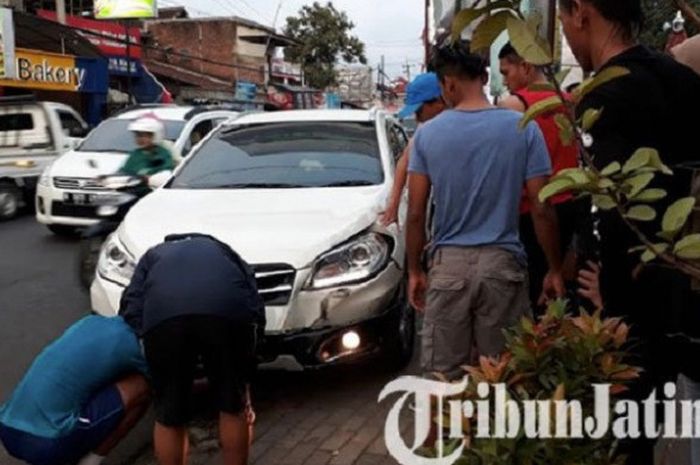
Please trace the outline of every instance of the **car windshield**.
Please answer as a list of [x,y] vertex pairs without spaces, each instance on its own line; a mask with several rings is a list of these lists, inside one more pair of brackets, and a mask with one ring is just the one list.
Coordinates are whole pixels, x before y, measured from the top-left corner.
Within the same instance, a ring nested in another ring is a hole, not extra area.
[[334,187],[365,186],[381,184],[384,178],[376,132],[374,123],[334,122],[287,122],[271,124],[247,125],[223,128],[197,151],[186,165],[172,181],[169,187],[176,189],[188,189]]
[[[110,119],[101,124],[90,133],[81,145],[78,150],[84,152],[115,152],[128,153],[136,148],[135,139],[128,130],[128,126],[134,121],[129,119]],[[179,137],[185,124],[185,121],[169,120],[161,120],[165,128],[165,139],[171,141],[176,141]]]

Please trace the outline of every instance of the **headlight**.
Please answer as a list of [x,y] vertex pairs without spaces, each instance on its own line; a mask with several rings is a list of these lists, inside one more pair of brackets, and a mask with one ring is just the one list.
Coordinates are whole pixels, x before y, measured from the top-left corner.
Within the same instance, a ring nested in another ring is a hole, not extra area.
[[43,187],[50,187],[50,177],[49,173],[51,168],[50,164],[42,173],[40,177],[39,176],[38,184]]
[[136,262],[129,254],[124,247],[118,240],[115,233],[108,238],[100,253],[100,257],[98,265],[98,271],[100,275],[125,287],[129,285],[136,266]]
[[370,232],[362,235],[334,249],[318,258],[313,264],[312,273],[305,287],[309,289],[316,289],[349,284],[365,281],[373,277],[382,270],[390,259],[393,243],[391,238],[374,232]]

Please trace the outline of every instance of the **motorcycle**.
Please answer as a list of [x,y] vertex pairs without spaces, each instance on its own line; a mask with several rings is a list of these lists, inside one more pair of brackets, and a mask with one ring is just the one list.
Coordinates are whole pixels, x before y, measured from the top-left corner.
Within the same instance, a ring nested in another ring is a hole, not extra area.
[[78,258],[78,267],[79,281],[84,290],[89,290],[94,279],[102,247],[107,237],[115,231],[129,212],[130,208],[154,189],[164,184],[171,175],[171,171],[164,171],[148,178],[118,175],[105,176],[101,180],[101,186],[113,192],[95,196],[96,213],[100,221],[84,230],[81,236]]

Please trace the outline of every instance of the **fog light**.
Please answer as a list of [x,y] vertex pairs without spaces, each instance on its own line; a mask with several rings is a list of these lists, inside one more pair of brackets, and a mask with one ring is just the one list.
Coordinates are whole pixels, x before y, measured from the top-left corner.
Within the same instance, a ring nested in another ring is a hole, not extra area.
[[107,216],[111,216],[117,213],[118,211],[118,207],[116,206],[99,206],[97,210],[97,215],[100,216],[106,217]]
[[342,336],[342,345],[345,349],[350,350],[354,350],[360,347],[361,343],[361,339],[358,333],[354,331],[349,331]]

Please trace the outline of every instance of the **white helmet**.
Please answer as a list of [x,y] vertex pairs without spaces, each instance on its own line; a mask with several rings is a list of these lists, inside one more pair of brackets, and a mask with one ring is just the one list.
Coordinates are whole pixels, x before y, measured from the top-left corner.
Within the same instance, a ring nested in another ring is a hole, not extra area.
[[160,144],[164,138],[164,126],[157,118],[150,116],[146,116],[135,120],[128,125],[128,130],[132,132],[139,132],[150,133],[154,135],[154,144]]

